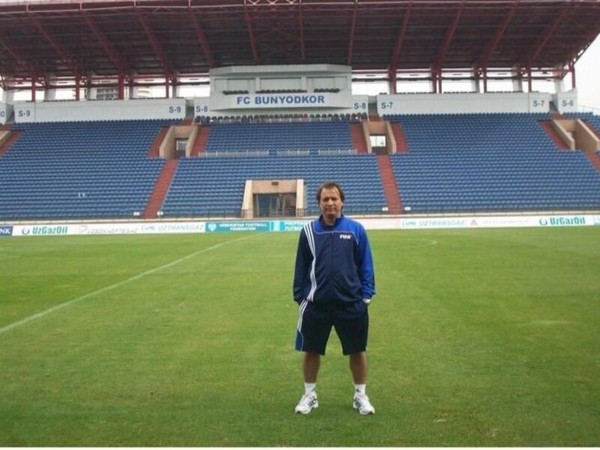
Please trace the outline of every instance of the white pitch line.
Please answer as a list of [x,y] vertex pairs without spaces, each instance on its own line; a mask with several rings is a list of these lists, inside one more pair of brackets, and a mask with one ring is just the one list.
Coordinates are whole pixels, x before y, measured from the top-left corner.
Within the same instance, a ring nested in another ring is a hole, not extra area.
[[250,235],[217,244],[198,251],[166,264],[146,271],[114,284],[107,286],[52,307],[48,309],[32,315],[13,323],[0,328],[0,334],[4,333],[25,324],[48,315],[94,296],[114,289],[139,279],[175,265],[201,254],[218,248],[226,244],[242,240],[254,236]]

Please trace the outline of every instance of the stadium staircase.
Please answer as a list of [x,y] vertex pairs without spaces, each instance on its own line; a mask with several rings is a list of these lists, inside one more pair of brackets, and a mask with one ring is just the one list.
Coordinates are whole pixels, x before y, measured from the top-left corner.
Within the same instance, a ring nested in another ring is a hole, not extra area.
[[361,122],[357,123],[352,123],[351,128],[352,144],[357,153],[368,153],[367,145],[365,139],[365,133]]
[[600,152],[596,153],[587,153],[586,155],[591,164],[595,167],[598,172],[600,173]]
[[408,144],[403,130],[399,123],[395,122],[390,124],[392,131],[396,144],[396,149],[397,153],[408,153]]
[[377,159],[379,171],[387,205],[388,213],[394,215],[401,214],[403,209],[399,193],[399,189],[396,180],[390,158],[388,155],[378,155]]
[[569,146],[552,125],[549,120],[544,120],[539,123],[546,133],[554,143],[558,150],[563,151],[569,151],[571,150]]
[[161,128],[157,135],[156,135],[148,153],[148,157],[153,158],[158,158],[160,155],[160,146],[167,134],[170,128]]
[[145,219],[155,219],[162,206],[178,166],[178,159],[166,160],[159,176],[144,212],[143,217]]
[[198,126],[198,133],[195,140],[191,153],[190,157],[196,157],[205,151],[206,145],[208,141],[210,132],[210,128],[205,126]]
[[[596,137],[600,138],[600,116],[596,116],[589,114],[584,120],[585,124],[595,133]],[[594,152],[587,152],[586,155],[591,164],[595,167],[598,172],[600,172],[600,151]]]
[[21,135],[20,131],[10,131],[10,125],[4,125],[0,127],[0,157],[4,154],[15,141],[18,140]]

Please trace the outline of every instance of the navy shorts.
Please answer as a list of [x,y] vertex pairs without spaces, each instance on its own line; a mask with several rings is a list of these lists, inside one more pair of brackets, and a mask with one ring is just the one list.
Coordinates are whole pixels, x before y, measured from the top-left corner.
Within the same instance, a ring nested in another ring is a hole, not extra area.
[[359,301],[351,303],[317,304],[304,300],[300,305],[295,347],[299,351],[309,352],[324,355],[332,327],[335,329],[341,343],[344,356],[345,355],[366,351],[369,324],[368,307],[363,301]]

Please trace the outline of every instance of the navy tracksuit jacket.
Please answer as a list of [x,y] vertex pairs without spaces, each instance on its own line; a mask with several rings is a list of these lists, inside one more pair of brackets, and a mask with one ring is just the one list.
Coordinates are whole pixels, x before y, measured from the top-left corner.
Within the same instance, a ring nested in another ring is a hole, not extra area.
[[298,245],[293,286],[293,298],[298,304],[306,299],[317,304],[332,302],[354,302],[372,298],[375,293],[374,268],[369,242],[364,228],[360,223],[342,215],[333,226],[328,226],[322,221],[322,217],[306,224],[300,234]]

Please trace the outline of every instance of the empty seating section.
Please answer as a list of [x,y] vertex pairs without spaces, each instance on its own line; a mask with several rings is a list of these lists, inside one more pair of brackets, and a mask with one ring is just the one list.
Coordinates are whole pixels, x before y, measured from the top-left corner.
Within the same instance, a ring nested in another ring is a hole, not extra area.
[[548,116],[528,114],[500,114],[478,115],[458,115],[416,116],[388,116],[389,120],[401,123],[410,149],[409,153],[393,155],[392,162],[404,207],[413,213],[523,211],[600,209],[600,174],[581,152],[559,152],[538,122]]
[[243,152],[275,155],[289,151],[300,151],[316,153],[321,150],[336,150],[345,152],[352,149],[350,121],[328,121],[318,122],[285,122],[263,123],[216,123],[211,125],[211,129],[206,148],[206,153],[229,152]]
[[143,212],[164,161],[145,157],[162,123],[158,121],[134,121],[21,124],[12,128],[22,130],[22,135],[0,159],[0,220],[115,218],[131,217],[137,212]]
[[246,179],[263,180],[304,179],[307,192],[306,210],[310,215],[318,213],[318,205],[314,197],[317,188],[323,181],[338,180],[345,188],[347,199],[344,210],[350,213],[380,213],[385,206],[385,199],[381,186],[375,155],[337,155],[335,156],[280,157],[202,158],[180,160],[178,169],[162,209],[165,217],[213,216],[240,216]]
[[[520,114],[389,116],[385,118],[401,124],[409,146],[409,153],[390,155],[403,206],[410,213],[492,212],[600,209],[600,173],[581,152],[558,151],[539,123],[546,115]],[[170,125],[162,121],[92,122],[12,125],[23,134],[0,159],[0,220],[131,218],[143,213],[164,163],[162,159],[148,158],[148,151],[161,127]],[[319,213],[314,194],[323,181],[340,181],[348,194],[344,210],[349,214],[379,214],[387,207],[376,155],[353,153],[349,121],[213,123],[204,156],[181,159],[162,207],[164,218],[207,217],[240,217],[246,180],[304,179],[306,184],[306,213],[311,216]],[[600,129],[600,117],[584,114],[583,119]]]

